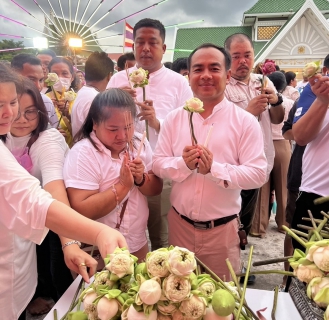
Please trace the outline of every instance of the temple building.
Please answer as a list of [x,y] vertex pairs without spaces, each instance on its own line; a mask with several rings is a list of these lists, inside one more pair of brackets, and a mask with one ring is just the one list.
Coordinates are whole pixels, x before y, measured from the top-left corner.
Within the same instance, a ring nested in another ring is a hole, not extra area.
[[176,51],[174,55],[174,59],[189,55],[188,51],[184,52],[184,50],[190,50],[205,42],[210,42],[223,46],[225,39],[230,35],[237,33],[244,33],[251,37],[255,50],[255,65],[267,59],[273,59],[280,68],[286,71],[294,71],[299,79],[301,76],[301,71],[305,64],[311,61],[322,60],[329,52],[329,24],[326,19],[329,18],[329,2],[325,0],[258,0],[256,4],[244,13],[241,26],[208,27],[204,28],[182,28],[177,31],[175,48],[183,51]]

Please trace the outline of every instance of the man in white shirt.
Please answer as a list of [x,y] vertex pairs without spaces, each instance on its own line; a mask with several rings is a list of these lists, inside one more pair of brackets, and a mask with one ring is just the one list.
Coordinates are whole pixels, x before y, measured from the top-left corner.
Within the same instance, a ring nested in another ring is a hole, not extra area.
[[[204,112],[193,114],[193,124],[196,138],[200,142],[196,145],[192,145],[189,125],[188,112],[182,108],[172,111],[165,120],[159,135],[159,139],[154,153],[153,172],[162,178],[173,179],[173,187],[170,199],[172,207],[168,213],[169,235],[169,244],[188,248],[220,277],[230,279],[230,275],[224,259],[229,258],[236,272],[240,271],[240,242],[238,232],[239,227],[237,218],[241,207],[241,189],[247,189],[258,188],[265,182],[267,163],[264,153],[262,132],[254,117],[226,99],[224,93],[226,85],[230,79],[230,57],[224,49],[212,44],[204,44],[193,51],[188,60],[189,80],[194,96],[200,99],[203,103]],[[209,140],[208,147],[205,146],[205,140]],[[212,127],[212,134],[209,133]]]
[[41,91],[44,85],[44,76],[43,69],[41,65],[41,61],[35,56],[31,54],[19,54],[13,57],[11,64],[12,68],[18,73],[25,77],[29,78],[36,86],[40,92],[46,108],[48,113],[49,121],[52,128],[57,128],[58,124],[58,119],[53,103],[50,98],[43,93]]
[[105,52],[93,52],[88,58],[85,64],[85,75],[86,85],[81,88],[78,92],[77,96],[72,107],[71,115],[72,133],[74,137],[82,126],[86,118],[90,108],[92,102],[97,94],[105,90],[108,83],[114,71],[114,65],[113,61],[109,58]]
[[[228,51],[232,58],[232,63],[231,68],[232,76],[226,88],[225,93],[226,98],[247,111],[257,118],[262,129],[264,140],[264,150],[268,162],[267,173],[267,182],[270,173],[273,167],[275,154],[272,135],[271,123],[278,124],[283,121],[284,113],[284,109],[281,104],[283,99],[277,92],[272,82],[268,79],[263,92],[260,92],[261,82],[262,75],[252,73],[254,62],[254,51],[253,44],[250,38],[244,34],[238,33],[230,36],[225,40],[224,48]],[[256,212],[258,189],[246,190],[242,190],[242,206],[240,215],[242,224],[243,224],[248,235],[252,225],[252,233],[256,236],[263,236],[267,230],[264,230],[268,216],[268,212],[270,193],[270,187],[268,182],[262,189],[258,197],[258,206]],[[281,221],[279,228],[284,221]]]
[[[45,49],[40,51],[39,51],[37,55],[37,58],[40,59],[44,75],[44,80],[47,79],[49,71],[48,66],[52,59],[56,57],[56,53],[53,50],[49,49]],[[42,93],[46,93],[48,89],[48,87],[44,84],[41,90]]]
[[[143,101],[143,92],[142,88],[138,88],[134,92],[140,108],[140,112],[138,116],[141,121],[139,131],[143,132],[145,129],[144,120],[148,120],[149,128],[149,141],[153,151],[154,150],[162,123],[169,112],[184,105],[185,101],[193,96],[192,92],[185,78],[169,69],[165,68],[161,61],[166,50],[165,39],[165,29],[163,25],[160,21],[147,18],[139,21],[134,27],[133,33],[134,41],[133,49],[136,61],[136,66],[128,69],[128,74],[140,67],[149,72],[149,84],[145,87],[146,95],[146,101]],[[149,198],[149,206],[150,212],[148,224],[149,233],[152,246],[152,250],[167,246],[167,223],[166,215],[170,206],[168,199],[170,187],[168,181],[164,181],[164,190],[162,195]],[[130,88],[130,84],[125,69],[112,77],[109,83],[108,87]]]

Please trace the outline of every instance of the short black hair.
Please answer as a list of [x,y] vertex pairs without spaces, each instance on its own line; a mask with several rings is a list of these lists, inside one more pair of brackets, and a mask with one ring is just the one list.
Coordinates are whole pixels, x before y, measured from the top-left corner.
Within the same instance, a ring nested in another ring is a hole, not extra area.
[[26,62],[27,63],[31,65],[40,65],[41,67],[41,61],[35,55],[31,54],[22,53],[15,56],[13,58],[11,62],[11,67],[17,71],[19,71],[23,70],[23,66]]
[[329,69],[329,53],[325,58],[323,63],[324,67],[327,67],[325,68]]
[[285,72],[285,76],[287,85],[290,86],[291,81],[295,79],[296,78],[296,74],[293,72],[291,71],[287,71],[289,72]]
[[118,58],[117,63],[118,68],[121,68],[119,69],[123,70],[125,69],[125,65],[126,61],[134,61],[135,59],[134,53],[132,52],[128,52],[126,53],[125,53]]
[[114,64],[113,62],[108,56],[105,52],[93,52],[88,58],[85,64],[85,80],[88,81],[101,81],[105,79],[109,74],[114,72]]
[[281,72],[279,71],[275,71],[267,76],[273,83],[275,87],[278,92],[283,92],[285,89],[287,85],[286,79],[285,75]]
[[136,36],[136,31],[141,28],[146,27],[153,28],[159,30],[160,34],[160,38],[161,37],[164,44],[165,40],[166,32],[163,24],[158,20],[148,18],[144,18],[136,23],[133,30],[133,35],[134,41]]
[[184,69],[188,69],[187,66],[187,62],[188,58],[186,57],[180,57],[182,58],[178,58],[173,62],[172,66],[172,70],[178,73],[182,70]]
[[52,57],[53,58],[57,57],[56,53],[52,50],[50,49],[46,49],[38,51],[37,55],[41,54],[46,55],[48,55]]
[[169,61],[165,62],[163,64],[166,68],[171,69],[172,69],[172,67],[173,63]]
[[226,50],[222,47],[216,45],[212,43],[204,43],[192,51],[187,60],[188,71],[191,67],[191,61],[194,54],[199,50],[205,48],[214,48],[218,50],[224,55],[225,61],[225,68],[227,72],[230,69],[231,65],[231,57]]
[[224,43],[224,47],[228,52],[230,51],[231,43],[235,40],[240,41],[238,42],[248,41],[251,45],[254,50],[254,46],[253,43],[251,39],[247,34],[241,33],[236,33],[226,38],[226,39]]

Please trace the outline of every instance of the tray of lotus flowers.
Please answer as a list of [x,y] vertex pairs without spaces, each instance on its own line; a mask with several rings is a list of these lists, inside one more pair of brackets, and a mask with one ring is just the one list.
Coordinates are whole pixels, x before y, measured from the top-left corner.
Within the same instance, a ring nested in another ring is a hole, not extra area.
[[[72,320],[166,320],[208,320],[212,319],[231,320],[235,319],[248,320],[259,320],[264,318],[254,313],[248,306],[245,300],[247,277],[243,289],[239,284],[239,280],[235,274],[229,260],[227,263],[234,282],[225,282],[220,279],[199,260],[195,256],[193,252],[181,247],[170,247],[156,250],[148,253],[145,262],[137,263],[137,258],[129,253],[125,248],[118,248],[105,259],[105,269],[95,274],[94,280],[88,288],[84,288],[83,282],[79,285],[70,307],[66,314],[61,320],[67,319]],[[251,263],[252,247],[246,274],[247,275],[250,269]]]

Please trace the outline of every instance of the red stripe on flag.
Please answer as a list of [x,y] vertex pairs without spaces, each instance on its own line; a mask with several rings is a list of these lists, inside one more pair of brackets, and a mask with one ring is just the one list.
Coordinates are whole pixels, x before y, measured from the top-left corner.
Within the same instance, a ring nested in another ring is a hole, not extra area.
[[125,39],[124,43],[125,47],[132,47],[133,45],[133,27],[131,26],[126,22],[125,25]]

